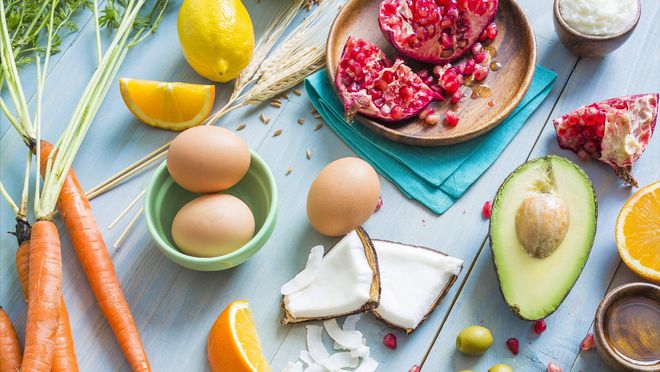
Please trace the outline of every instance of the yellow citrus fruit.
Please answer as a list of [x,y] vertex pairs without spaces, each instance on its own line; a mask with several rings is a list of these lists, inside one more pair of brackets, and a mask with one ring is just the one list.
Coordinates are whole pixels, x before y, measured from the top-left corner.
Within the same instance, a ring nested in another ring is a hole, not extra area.
[[616,228],[616,241],[619,253],[622,259],[631,270],[649,280],[660,282],[660,180],[637,191],[624,205],[617,219]]
[[137,80],[123,78],[119,80],[121,95],[126,105],[133,114],[144,123],[159,128],[177,131],[181,131],[200,124],[208,117],[212,110],[215,97],[215,89],[214,85],[208,85]]
[[218,82],[226,82],[236,78],[249,63],[253,54],[254,42],[254,32],[250,17],[246,9],[240,0],[184,0],[178,15],[178,33],[184,56],[192,68],[201,75],[210,80]]
[[228,305],[216,320],[209,333],[207,351],[209,363],[212,371],[251,372],[267,372],[272,371],[263,355],[258,335],[248,305],[248,301],[235,301]]

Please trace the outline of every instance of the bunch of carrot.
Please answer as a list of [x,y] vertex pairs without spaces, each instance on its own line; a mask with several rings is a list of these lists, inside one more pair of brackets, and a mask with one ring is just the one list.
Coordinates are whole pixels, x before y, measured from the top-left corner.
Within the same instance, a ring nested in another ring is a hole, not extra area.
[[[98,44],[99,64],[78,104],[70,121],[55,146],[41,139],[41,113],[40,106],[45,78],[53,37],[53,19],[58,0],[51,0],[45,59],[43,67],[37,55],[37,106],[33,119],[28,113],[26,100],[20,83],[5,16],[4,2],[0,3],[2,73],[0,81],[5,81],[17,115],[12,114],[0,97],[0,108],[37,158],[37,171],[43,179],[43,188],[36,179],[34,203],[36,222],[30,227],[26,217],[29,172],[31,159],[29,155],[20,209],[11,199],[0,182],[0,190],[16,213],[18,248],[16,254],[16,267],[28,307],[24,351],[22,355],[16,333],[6,313],[0,309],[0,371],[78,371],[70,324],[62,293],[61,249],[59,233],[52,219],[57,205],[76,252],[101,309],[113,331],[130,366],[135,371],[149,371],[150,367],[131,312],[117,278],[113,264],[87,199],[71,168],[74,159],[91,124],[128,49],[143,39],[147,33],[155,30],[167,0],[158,0],[150,15],[156,15],[151,24],[136,21],[145,0],[127,0],[115,36],[104,56]],[[99,29],[96,5],[94,1],[95,27],[98,36]]]

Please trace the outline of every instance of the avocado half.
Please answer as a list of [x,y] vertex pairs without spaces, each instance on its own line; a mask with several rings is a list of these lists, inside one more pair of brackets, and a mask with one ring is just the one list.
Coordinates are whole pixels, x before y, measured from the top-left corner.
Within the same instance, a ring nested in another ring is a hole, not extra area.
[[551,155],[526,162],[508,176],[499,189],[493,203],[489,229],[489,236],[493,259],[503,297],[511,311],[522,319],[531,320],[544,319],[559,307],[574,285],[587,261],[595,238],[597,219],[597,201],[593,187],[586,173],[574,163],[562,157]]

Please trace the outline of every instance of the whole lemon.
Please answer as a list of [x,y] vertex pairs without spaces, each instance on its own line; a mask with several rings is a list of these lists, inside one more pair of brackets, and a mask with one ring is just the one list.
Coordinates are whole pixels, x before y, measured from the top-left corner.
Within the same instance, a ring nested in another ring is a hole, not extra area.
[[178,15],[178,34],[185,58],[194,70],[207,79],[218,82],[226,82],[236,78],[249,63],[253,53],[254,43],[254,31],[250,17],[246,9],[240,0],[184,0]]

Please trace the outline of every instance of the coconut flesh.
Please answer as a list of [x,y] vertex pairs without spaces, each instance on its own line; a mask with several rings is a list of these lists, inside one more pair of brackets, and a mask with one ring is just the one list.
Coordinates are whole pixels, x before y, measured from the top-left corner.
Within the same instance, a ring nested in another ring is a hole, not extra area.
[[326,319],[368,310],[377,305],[380,291],[377,265],[373,249],[365,231],[359,228],[350,232],[328,251],[326,255],[322,256],[322,248],[315,247],[309,257],[307,267],[300,273],[282,287],[281,291],[283,296],[282,305],[285,312],[283,323],[292,323],[316,319]]
[[538,258],[544,258],[550,256],[560,245],[567,233],[569,225],[569,216],[568,209],[565,202],[559,197],[551,193],[544,193],[533,191],[523,201],[516,214],[516,231],[518,239],[520,243],[529,255]]
[[463,261],[431,249],[392,242],[379,240],[373,240],[377,255],[382,287],[380,305],[373,311],[375,315],[391,325],[402,329],[409,333],[413,331],[435,308],[462,269]]

